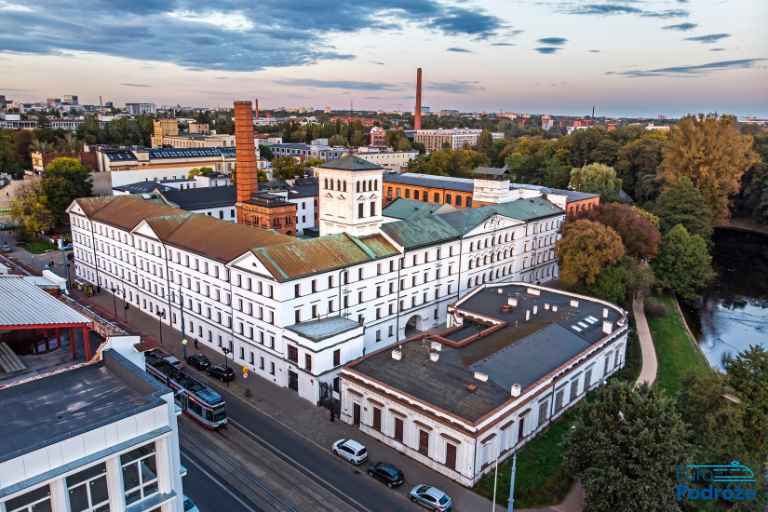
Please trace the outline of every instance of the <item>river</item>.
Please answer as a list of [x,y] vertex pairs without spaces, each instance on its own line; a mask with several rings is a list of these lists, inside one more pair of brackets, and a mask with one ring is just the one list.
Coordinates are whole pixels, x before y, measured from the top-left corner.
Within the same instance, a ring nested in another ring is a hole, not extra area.
[[768,235],[725,229],[717,229],[713,237],[713,264],[718,276],[710,287],[704,292],[701,307],[695,312],[688,311],[686,316],[711,366],[723,370],[723,360],[726,355],[735,355],[753,345],[760,345],[768,350]]

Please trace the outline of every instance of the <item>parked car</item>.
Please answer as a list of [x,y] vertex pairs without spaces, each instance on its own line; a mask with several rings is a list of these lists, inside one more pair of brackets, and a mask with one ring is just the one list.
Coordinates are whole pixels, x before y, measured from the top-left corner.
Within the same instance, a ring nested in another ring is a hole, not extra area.
[[13,251],[13,249],[9,244],[5,243],[0,246],[0,252],[5,253],[9,253]]
[[183,505],[184,512],[200,512],[199,509],[195,503],[192,499],[186,496],[184,496]]
[[367,474],[381,481],[391,488],[397,487],[401,485],[405,482],[405,478],[403,472],[393,465],[386,463],[379,462],[368,466]]
[[360,465],[368,460],[368,453],[366,447],[360,443],[351,439],[340,439],[335,442],[332,447],[332,452],[336,455],[355,465]]
[[421,484],[416,486],[410,491],[409,496],[410,500],[430,510],[440,512],[446,512],[451,510],[453,503],[451,498],[444,492],[430,485]]
[[207,371],[210,376],[223,382],[230,382],[234,380],[235,374],[233,369],[225,366],[221,364],[213,365],[208,367]]
[[188,356],[186,360],[189,365],[201,371],[207,370],[210,366],[210,361],[204,354],[197,353]]

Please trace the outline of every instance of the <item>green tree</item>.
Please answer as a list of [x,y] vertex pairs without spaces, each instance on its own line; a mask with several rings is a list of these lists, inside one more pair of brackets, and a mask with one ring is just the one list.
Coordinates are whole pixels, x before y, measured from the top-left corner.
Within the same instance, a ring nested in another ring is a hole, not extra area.
[[265,160],[271,161],[274,157],[273,152],[270,146],[266,145],[259,145],[259,149],[260,157]]
[[493,147],[494,145],[491,133],[491,131],[486,129],[482,131],[478,139],[476,150],[480,152],[487,156],[489,160],[491,160]]
[[745,407],[744,416],[746,435],[745,444],[755,451],[757,460],[764,462],[768,459],[768,351],[760,346],[752,345],[747,349],[734,358],[727,358],[724,365],[727,377],[727,384],[732,388],[739,399],[743,401]]
[[629,305],[636,292],[647,292],[655,282],[655,276],[648,265],[628,256],[624,256],[616,263],[607,267],[601,271],[594,284],[585,288],[586,292],[591,295],[613,303],[625,306]]
[[54,224],[60,226],[67,224],[68,218],[66,210],[73,200],[77,198],[90,196],[92,191],[90,172],[77,158],[61,157],[55,159],[46,167],[41,184]]
[[213,173],[213,169],[210,167],[197,167],[190,170],[187,175],[190,179],[196,176],[205,176],[209,175]]
[[566,223],[563,238],[557,242],[557,251],[560,267],[560,278],[566,285],[573,286],[579,285],[584,286],[593,285],[602,271],[607,267],[617,262],[624,254],[624,248],[620,237],[612,228],[596,222],[582,219]]
[[768,224],[768,134],[759,134],[754,136],[753,146],[761,161],[752,165],[742,177],[740,191],[734,202],[734,215],[738,216],[749,217],[760,223]]
[[654,208],[654,213],[659,217],[661,230],[664,234],[678,224],[682,224],[689,233],[697,235],[709,240],[713,231],[713,213],[711,208],[700,191],[694,185],[690,178],[684,177],[666,188],[657,198]]
[[679,224],[664,235],[659,254],[652,264],[656,276],[659,282],[664,288],[674,292],[684,301],[692,301],[698,299],[700,292],[714,277],[707,242],[700,235],[691,235],[683,225]]
[[600,194],[602,201],[608,202],[617,200],[619,192],[621,189],[621,179],[616,176],[616,171],[611,167],[604,164],[595,163],[578,168],[572,168],[569,185],[569,189],[585,192]]
[[344,147],[349,146],[349,140],[345,136],[340,134],[336,134],[329,138],[329,145],[334,146],[342,146]]
[[690,449],[685,425],[673,401],[658,390],[644,385],[636,389],[629,383],[615,381],[597,392],[596,396],[584,406],[566,442],[566,459],[569,470],[583,485],[590,512],[612,512],[629,509],[647,512],[670,512],[681,510],[675,499],[675,467],[685,462]]
[[655,180],[659,166],[662,160],[662,151],[664,139],[658,136],[648,135],[629,142],[619,149],[615,166],[618,175],[622,180],[623,190],[638,202],[644,203],[655,198],[658,191],[658,186]]
[[715,220],[724,220],[730,217],[729,205],[730,197],[738,192],[742,175],[753,165],[759,161],[757,155],[752,148],[752,136],[740,134],[735,117],[709,115],[695,117],[691,116],[685,117],[673,127],[663,152],[663,160],[659,170],[659,177],[666,186],[675,184],[684,177],[688,177],[701,192],[707,203],[711,206]]
[[590,157],[591,162],[604,164],[609,166],[613,166],[617,160],[618,153],[621,147],[619,143],[609,138],[603,138],[591,152]]
[[597,128],[592,128],[583,130],[575,130],[568,138],[568,142],[570,150],[571,162],[571,167],[581,167],[592,162],[592,153],[596,148],[605,135],[605,131]]
[[293,157],[277,157],[272,160],[272,174],[275,179],[292,179],[298,175],[302,175],[302,167]]
[[41,181],[24,184],[17,192],[10,205],[10,215],[17,222],[26,233],[38,236],[43,233],[50,230],[53,226],[53,218],[49,209],[46,196],[43,190]]

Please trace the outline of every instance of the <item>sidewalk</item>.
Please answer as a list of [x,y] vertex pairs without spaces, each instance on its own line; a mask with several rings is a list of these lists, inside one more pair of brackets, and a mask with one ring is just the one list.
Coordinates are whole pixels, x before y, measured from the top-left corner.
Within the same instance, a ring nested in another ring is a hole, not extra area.
[[642,354],[642,364],[640,374],[636,382],[636,385],[646,384],[650,386],[655,382],[657,376],[658,364],[655,348],[645,313],[644,308],[644,298],[638,294],[633,298],[633,313]]
[[[280,387],[268,381],[252,375],[243,380],[239,365],[231,360],[227,363],[235,369],[236,378],[227,389],[264,415],[273,419],[295,434],[311,442],[324,450],[329,450],[332,443],[341,438],[348,437],[358,439],[368,447],[371,462],[382,460],[394,464],[402,469],[408,480],[407,484],[394,491],[406,495],[410,490],[410,485],[422,482],[437,486],[453,497],[457,512],[494,510],[504,512],[505,506],[492,508],[490,500],[479,495],[366,435],[356,428],[338,421],[332,423],[327,409],[314,406],[287,388]],[[145,343],[159,345],[159,321],[131,306],[127,313],[123,308],[123,302],[117,298],[118,323],[123,325],[128,332],[141,335]],[[112,296],[105,292],[89,298],[77,291],[73,291],[73,297],[82,303],[92,305],[100,314],[109,319],[114,318]],[[180,332],[164,324],[162,348],[180,358],[183,354]],[[199,352],[205,354],[214,363],[222,361],[224,356],[200,343],[197,349],[191,344],[187,346],[188,354]],[[557,508],[541,509],[534,512],[573,512],[581,509]],[[251,396],[246,399],[246,389],[250,390]],[[128,324],[124,321],[126,312],[128,317]],[[213,381],[218,387],[223,384]]]

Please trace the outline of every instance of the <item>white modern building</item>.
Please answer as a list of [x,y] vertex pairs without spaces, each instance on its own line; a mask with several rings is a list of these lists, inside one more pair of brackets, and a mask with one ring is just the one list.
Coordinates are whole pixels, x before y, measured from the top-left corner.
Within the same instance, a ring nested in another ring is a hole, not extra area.
[[341,419],[393,448],[468,487],[475,485],[485,473],[493,470],[495,462],[508,458],[593,389],[624,366],[628,332],[627,313],[614,305],[588,297],[525,283],[487,284],[472,291],[448,308],[446,328],[436,333],[420,336],[390,348],[382,348],[342,369],[342,404]]
[[418,151],[394,151],[388,148],[374,147],[361,147],[356,149],[356,156],[374,164],[389,170],[400,171],[408,167],[408,163],[418,156]]
[[436,151],[446,147],[454,150],[466,148],[472,148],[476,146],[479,138],[482,133],[482,129],[456,129],[423,129],[413,131],[413,140],[417,143],[423,144],[427,151]]
[[136,363],[143,363],[143,358],[128,359],[113,349],[101,351],[101,360],[76,366],[0,388],[0,401],[3,405],[3,419],[0,423],[0,512],[29,512],[38,511],[183,512],[182,466],[180,462],[176,408],[172,391],[153,380]]
[[157,111],[155,103],[126,103],[125,106],[127,113],[131,115],[138,115],[153,114]]
[[443,325],[451,302],[485,283],[512,281],[545,281],[558,277],[555,249],[565,212],[541,196],[483,207],[428,215],[386,223],[382,211],[382,169],[353,157],[316,168],[320,191],[318,200],[321,237],[302,239],[216,219],[128,196],[78,199],[69,207],[77,278],[116,292],[133,305],[215,349],[231,350],[236,363],[250,368],[254,374],[293,389],[313,404],[339,390],[338,372],[342,365],[377,348],[387,346],[415,332]]

